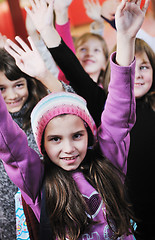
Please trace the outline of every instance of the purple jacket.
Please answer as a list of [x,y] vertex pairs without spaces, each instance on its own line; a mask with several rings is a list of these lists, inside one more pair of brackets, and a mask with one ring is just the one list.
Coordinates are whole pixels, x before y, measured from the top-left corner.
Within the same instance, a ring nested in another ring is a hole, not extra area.
[[[111,78],[108,97],[106,103],[105,109],[102,114],[101,121],[101,125],[98,130],[98,138],[103,154],[125,173],[126,173],[127,158],[130,140],[129,133],[135,122],[135,99],[133,91],[134,85],[135,61],[129,67],[122,67],[114,64],[115,54],[114,52],[111,57]],[[27,204],[29,204],[33,210],[38,220],[40,220],[41,190],[44,170],[43,165],[37,153],[28,146],[26,133],[24,133],[12,119],[7,109],[4,101],[0,93],[0,158],[3,162],[6,170],[10,178],[21,190],[23,196]]]

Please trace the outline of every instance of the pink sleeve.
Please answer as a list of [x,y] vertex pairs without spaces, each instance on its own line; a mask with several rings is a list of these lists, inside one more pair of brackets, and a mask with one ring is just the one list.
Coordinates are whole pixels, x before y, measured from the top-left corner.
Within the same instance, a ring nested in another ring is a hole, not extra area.
[[114,63],[115,61],[115,54],[112,54],[111,59],[111,77],[109,87],[109,93],[106,101],[105,108],[102,114],[101,119],[101,124],[99,128],[98,134],[98,138],[99,142],[103,155],[109,159],[114,165],[120,169],[125,173],[127,169],[127,160],[130,142],[130,136],[129,134],[135,122],[136,117],[135,112],[135,103],[134,88],[135,66],[135,60],[131,65],[127,67],[122,67]]
[[10,178],[14,183],[16,185],[34,202],[38,201],[37,196],[39,191],[42,184],[43,177],[43,173],[44,169],[38,154],[32,149],[28,145],[27,137],[23,130],[15,123],[10,115],[7,110],[6,105],[3,98],[0,92],[0,158],[3,162],[5,169],[7,173]]
[[[70,22],[69,20],[66,24],[62,25],[60,25],[56,24],[56,29],[59,34],[68,47],[72,50],[75,55],[75,49],[73,41],[70,30]],[[61,70],[60,68],[59,71],[58,79],[68,84],[69,84],[69,82],[66,78],[64,74]]]

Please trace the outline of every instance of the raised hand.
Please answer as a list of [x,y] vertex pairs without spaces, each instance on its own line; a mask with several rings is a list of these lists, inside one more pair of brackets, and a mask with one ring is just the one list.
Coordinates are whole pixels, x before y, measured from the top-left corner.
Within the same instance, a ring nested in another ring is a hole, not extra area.
[[101,15],[101,6],[99,2],[99,0],[83,0],[84,5],[86,12],[86,13],[88,16],[90,18],[98,22],[102,22],[103,21],[100,15]]
[[119,4],[120,4],[120,0],[108,0],[104,1],[101,7],[101,15],[102,15],[109,20],[112,21],[115,17],[116,10]]
[[150,0],[146,0],[144,5],[142,9],[140,8],[141,2],[141,0],[136,0],[138,1],[133,0],[129,0],[131,1],[129,3],[128,0],[122,0],[121,4],[118,6],[115,17],[116,23],[116,27],[118,32],[122,34],[126,35],[132,38],[134,38],[135,37],[143,22]]
[[63,25],[67,23],[68,21],[68,9],[73,0],[55,0],[54,3],[54,9],[56,17],[56,23],[60,25]]
[[15,39],[19,43],[21,47],[20,47],[12,41],[9,38],[7,41],[5,45],[5,48],[8,53],[15,59],[16,64],[21,70],[22,71],[32,77],[39,78],[46,72],[46,67],[43,60],[42,59],[31,38],[32,37],[28,37],[29,42],[31,47],[31,50],[30,48],[21,38],[17,36]]
[[31,2],[32,10],[26,7],[25,9],[29,15],[33,23],[36,28],[40,33],[47,47],[55,47],[59,45],[61,40],[60,36],[59,35],[55,29],[53,23],[53,14],[54,0],[29,0],[30,4]]
[[25,9],[28,14],[30,17],[34,25],[39,32],[45,31],[44,30],[48,25],[49,27],[53,26],[53,8],[54,0],[50,0],[48,5],[46,0],[29,0],[30,3],[32,7],[31,11],[27,6]]
[[144,19],[150,0],[146,0],[142,9],[140,8],[141,2],[141,0],[130,0],[128,3],[128,0],[122,0],[116,11],[115,17],[117,32],[117,41],[116,60],[119,65],[124,66],[128,66],[133,61],[135,53],[135,41],[136,35],[140,28],[144,20]]
[[5,47],[6,51],[15,59],[16,64],[21,70],[22,71],[32,77],[34,77],[44,84],[51,92],[53,91],[57,92],[58,91],[63,91],[63,89],[62,85],[58,79],[54,77],[52,73],[47,69],[41,57],[32,40],[31,37],[28,37],[29,42],[32,49],[30,49],[26,43],[19,37],[18,36],[14,39],[22,46],[20,47],[10,40],[8,39],[6,44]]

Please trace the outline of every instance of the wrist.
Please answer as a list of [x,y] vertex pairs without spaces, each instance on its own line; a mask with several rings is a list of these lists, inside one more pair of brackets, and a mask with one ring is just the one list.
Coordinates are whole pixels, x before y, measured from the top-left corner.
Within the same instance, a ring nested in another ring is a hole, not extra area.
[[127,34],[117,33],[117,43],[116,58],[116,62],[121,66],[129,66],[132,62],[134,60],[135,50],[135,38],[132,38],[126,35]]
[[60,44],[61,40],[61,38],[56,30],[53,26],[47,26],[40,32],[42,39],[43,39],[45,43],[48,48],[56,47]]
[[63,25],[68,22],[68,8],[64,8],[66,9],[60,10],[62,9],[55,11],[56,19],[56,23],[59,25]]

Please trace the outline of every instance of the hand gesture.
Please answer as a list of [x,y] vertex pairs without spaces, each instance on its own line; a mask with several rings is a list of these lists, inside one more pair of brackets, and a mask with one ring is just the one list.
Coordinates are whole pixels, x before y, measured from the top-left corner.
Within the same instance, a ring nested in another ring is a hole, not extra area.
[[83,0],[84,6],[86,10],[86,15],[87,13],[88,17],[98,22],[102,22],[103,21],[100,15],[101,15],[101,6],[99,2],[99,0]]
[[149,4],[150,0],[145,0],[145,3],[142,9],[140,8],[141,0],[136,0],[138,1],[133,0],[129,0],[131,1],[129,3],[128,0],[122,0],[122,1],[118,7],[115,16],[116,24],[117,32],[118,32],[127,36],[131,38],[134,38],[139,30],[144,20],[145,14]]
[[107,0],[103,2],[101,9],[101,15],[102,15],[106,18],[111,21],[114,20],[116,11],[117,8],[120,3],[120,0]]
[[31,38],[32,37],[28,37],[29,42],[32,49],[30,49],[26,43],[19,37],[18,36],[14,39],[22,46],[20,47],[13,42],[9,39],[7,41],[5,47],[6,51],[15,59],[16,64],[19,68],[22,71],[32,77],[39,78],[41,78],[43,74],[46,70],[46,67],[40,55]]
[[40,32],[44,30],[47,26],[53,26],[53,8],[54,0],[50,0],[48,5],[46,0],[29,0],[30,3],[32,7],[32,10],[31,10],[27,7],[25,7],[25,9],[27,13],[30,17],[36,29]]

